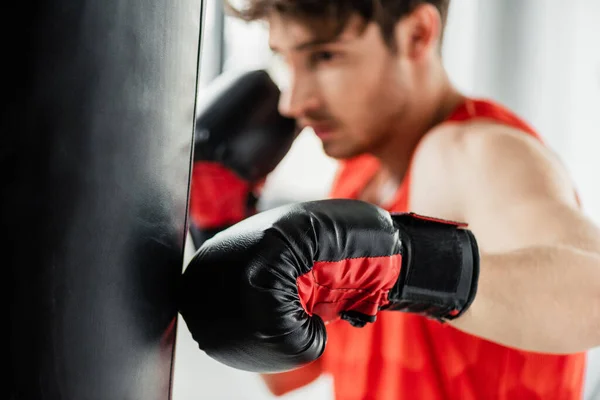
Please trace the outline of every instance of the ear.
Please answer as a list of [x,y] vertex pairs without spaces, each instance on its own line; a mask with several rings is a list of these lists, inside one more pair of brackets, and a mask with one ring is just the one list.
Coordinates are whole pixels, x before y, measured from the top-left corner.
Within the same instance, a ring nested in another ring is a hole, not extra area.
[[436,7],[430,4],[423,4],[416,7],[411,13],[400,20],[396,25],[394,34],[399,51],[406,57],[413,59],[420,59],[432,53],[438,51],[442,30],[442,21],[441,16]]

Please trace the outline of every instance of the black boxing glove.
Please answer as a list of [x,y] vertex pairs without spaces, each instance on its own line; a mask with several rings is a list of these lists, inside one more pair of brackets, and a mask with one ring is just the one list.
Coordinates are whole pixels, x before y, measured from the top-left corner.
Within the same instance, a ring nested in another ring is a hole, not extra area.
[[264,181],[286,155],[298,133],[294,120],[281,116],[277,109],[280,91],[265,70],[257,70],[241,73],[230,73],[217,77],[202,94],[195,125],[194,156],[190,197],[190,230],[194,243],[197,248],[207,239],[221,230],[255,213],[256,205]]
[[374,321],[377,313],[383,310],[417,313],[443,322],[457,317],[469,307],[476,293],[479,268],[479,257],[476,239],[462,224],[419,216],[415,214],[392,214],[374,205],[356,200],[322,200],[280,207],[255,215],[221,232],[205,243],[190,262],[181,279],[179,310],[200,348],[213,358],[235,368],[258,372],[283,372],[317,359],[324,350],[326,342],[325,322],[341,318],[358,327]]

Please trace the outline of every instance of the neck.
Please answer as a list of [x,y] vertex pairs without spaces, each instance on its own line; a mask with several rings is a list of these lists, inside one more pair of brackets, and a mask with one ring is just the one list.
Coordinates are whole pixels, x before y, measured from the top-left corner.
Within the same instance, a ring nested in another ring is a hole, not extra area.
[[383,174],[400,183],[404,177],[409,166],[412,155],[421,139],[433,128],[445,120],[465,99],[451,84],[445,72],[441,70],[423,86],[425,90],[419,91],[419,96],[408,105],[393,128],[388,140],[377,150],[371,153],[378,158],[381,164]]

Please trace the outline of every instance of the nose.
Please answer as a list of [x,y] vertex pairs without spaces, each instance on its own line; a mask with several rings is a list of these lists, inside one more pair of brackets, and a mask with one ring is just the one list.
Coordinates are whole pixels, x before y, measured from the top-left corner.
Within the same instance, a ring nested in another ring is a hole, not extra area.
[[312,83],[305,79],[302,81],[299,79],[294,77],[290,77],[289,86],[282,89],[278,106],[279,112],[286,117],[297,119],[303,116],[313,110],[318,109],[319,105],[319,100],[316,91],[313,86]]

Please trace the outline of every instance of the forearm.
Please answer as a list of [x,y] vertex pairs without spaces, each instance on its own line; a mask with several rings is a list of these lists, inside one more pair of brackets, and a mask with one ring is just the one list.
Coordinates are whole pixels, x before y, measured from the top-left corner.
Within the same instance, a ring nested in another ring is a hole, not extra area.
[[482,255],[479,285],[477,295],[471,307],[463,316],[452,322],[456,328],[501,344],[526,350],[548,353],[569,353],[582,351],[600,345],[600,255],[568,247],[534,247],[504,254]]

